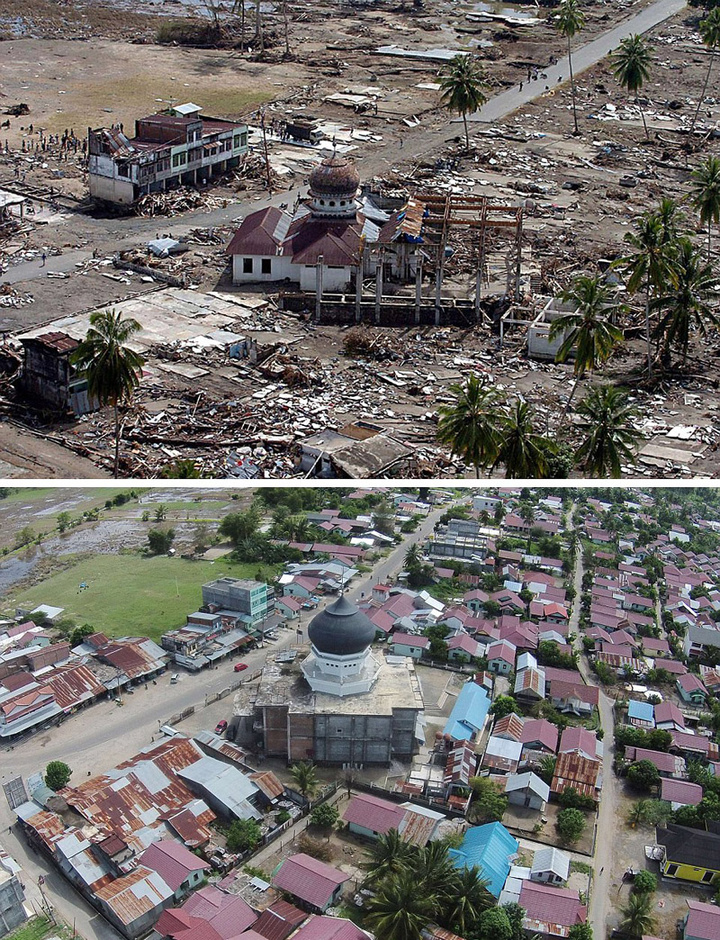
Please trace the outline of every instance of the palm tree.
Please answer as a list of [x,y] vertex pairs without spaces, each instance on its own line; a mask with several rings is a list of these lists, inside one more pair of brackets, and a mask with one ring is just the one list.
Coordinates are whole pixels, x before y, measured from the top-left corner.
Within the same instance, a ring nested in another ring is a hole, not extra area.
[[518,399],[513,409],[501,418],[501,437],[496,464],[504,464],[507,478],[514,479],[523,478],[528,479],[541,478],[547,476],[547,453],[555,451],[555,445],[547,439],[533,430],[532,411],[528,403]]
[[624,38],[620,41],[618,50],[611,57],[611,63],[616,78],[621,86],[630,94],[635,95],[639,106],[646,137],[649,141],[649,134],[642,105],[637,97],[643,85],[649,77],[649,66],[652,60],[650,49],[642,36],[635,34]]
[[452,879],[451,905],[445,912],[444,919],[452,930],[461,936],[467,936],[472,933],[480,914],[491,907],[494,903],[494,899],[488,890],[488,880],[480,875],[480,869],[476,866],[457,870]]
[[310,799],[316,794],[319,788],[319,782],[314,764],[309,761],[301,761],[291,766],[290,770],[290,774],[299,791],[305,798]]
[[554,774],[556,762],[556,757],[547,754],[546,756],[542,757],[538,763],[538,774],[546,783],[550,783]]
[[626,906],[621,911],[623,918],[620,925],[621,929],[632,937],[639,938],[643,936],[652,934],[655,927],[655,918],[652,913],[653,901],[653,893],[631,893]]
[[707,224],[707,251],[708,261],[710,260],[711,244],[711,225],[720,223],[720,159],[716,156],[708,156],[705,162],[695,169],[691,175],[692,179],[692,193],[694,206],[699,210],[701,223]]
[[615,348],[624,338],[623,331],[611,322],[623,305],[617,304],[615,292],[598,276],[579,275],[562,296],[563,301],[571,301],[576,309],[561,315],[552,321],[549,334],[550,341],[561,335],[565,337],[556,354],[556,362],[565,362],[571,352],[575,351],[574,373],[576,380],[566,406],[567,411],[580,379],[587,370],[591,371],[608,360]]
[[665,196],[661,198],[657,208],[653,214],[658,220],[660,224],[661,234],[661,242],[667,246],[673,244],[681,234],[681,225],[684,221],[680,208],[677,202],[670,197]]
[[670,289],[667,293],[657,298],[656,303],[659,309],[665,311],[656,328],[656,335],[663,340],[663,358],[668,357],[670,345],[676,345],[682,352],[684,366],[687,360],[690,329],[694,326],[703,338],[707,333],[707,324],[718,326],[718,316],[707,302],[718,296],[717,278],[710,265],[701,260],[700,253],[687,236],[679,239],[677,252],[673,260]]
[[469,149],[469,134],[467,122],[467,114],[472,113],[480,109],[487,99],[484,90],[486,86],[480,64],[471,56],[467,54],[459,54],[451,59],[441,73],[440,84],[442,92],[441,101],[451,110],[461,115],[463,120],[466,140],[466,148]]
[[575,34],[583,28],[585,21],[584,15],[578,4],[578,0],[561,0],[559,7],[559,13],[555,21],[555,27],[562,36],[567,39],[568,47],[568,54],[574,121],[574,134],[579,134],[576,107],[576,91],[573,71],[571,41]]
[[481,469],[492,465],[496,459],[498,446],[498,423],[497,392],[484,387],[482,381],[476,376],[470,376],[464,386],[457,384],[451,385],[449,391],[457,398],[453,405],[440,407],[439,412],[441,416],[438,425],[437,437],[439,442],[450,446],[452,452],[475,467],[477,477],[479,478]]
[[410,872],[404,872],[394,877],[387,879],[375,895],[367,901],[365,923],[375,934],[378,940],[420,940],[421,931],[435,915],[438,907],[435,895],[427,890],[420,892],[415,876]]
[[690,132],[693,134],[701,106],[705,97],[714,60],[717,50],[720,45],[720,7],[715,7],[710,12],[706,18],[700,22],[699,29],[701,37],[705,45],[710,48],[710,58],[706,75],[703,87],[693,119]]
[[635,294],[641,286],[645,286],[645,335],[646,341],[648,374],[652,374],[652,363],[650,317],[651,299],[663,289],[667,281],[669,268],[669,257],[672,245],[668,240],[667,213],[662,218],[652,212],[646,212],[635,221],[635,231],[626,233],[623,240],[631,247],[631,253],[616,262],[625,269],[628,275],[627,288],[630,294]]
[[586,436],[574,455],[577,463],[585,469],[588,476],[620,478],[622,462],[631,460],[634,455],[634,446],[639,436],[636,424],[637,410],[630,404],[626,395],[612,386],[605,385],[591,389],[576,410],[583,420],[576,426]]
[[143,327],[134,319],[123,319],[121,314],[111,310],[93,312],[90,317],[90,326],[84,339],[72,355],[72,360],[82,375],[87,379],[89,396],[96,399],[101,406],[112,405],[114,410],[115,440],[114,465],[114,476],[118,477],[120,437],[119,405],[130,398],[135,388],[139,385],[144,358],[126,345],[129,339]]
[[452,879],[456,870],[450,857],[447,845],[439,841],[427,843],[412,859],[412,871],[415,882],[416,890],[421,889],[421,893],[441,895],[445,898],[449,898],[453,890],[451,885]]
[[370,884],[380,883],[397,876],[407,871],[411,865],[414,849],[412,845],[402,840],[397,829],[392,829],[376,838],[369,851],[369,860],[361,865],[369,872],[367,880]]
[[420,549],[418,543],[413,543],[407,550],[404,557],[404,565],[406,568],[416,566],[421,563]]

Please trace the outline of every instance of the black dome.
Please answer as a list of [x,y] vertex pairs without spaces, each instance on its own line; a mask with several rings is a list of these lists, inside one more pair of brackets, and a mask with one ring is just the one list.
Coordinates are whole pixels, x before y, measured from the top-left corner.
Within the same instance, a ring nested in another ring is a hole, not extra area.
[[368,648],[376,636],[376,628],[367,616],[342,595],[337,601],[315,616],[309,624],[308,637],[318,652],[336,655],[350,655],[357,654]]

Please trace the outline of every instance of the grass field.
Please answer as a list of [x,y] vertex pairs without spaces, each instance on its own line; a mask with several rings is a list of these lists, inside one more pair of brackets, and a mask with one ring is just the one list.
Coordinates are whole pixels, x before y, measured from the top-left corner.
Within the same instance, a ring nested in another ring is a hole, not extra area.
[[42,940],[49,935],[58,936],[66,940],[72,935],[70,931],[64,924],[52,924],[50,920],[46,916],[42,915],[33,917],[22,926],[18,928],[7,936],[6,940]]
[[[197,610],[201,603],[201,584],[224,575],[254,578],[260,566],[267,577],[275,576],[275,569],[255,564],[235,564],[225,559],[216,562],[188,560],[163,556],[145,557],[134,554],[98,555],[77,564],[24,591],[19,591],[5,601],[8,607],[32,608],[44,603],[65,608],[66,615],[75,619],[78,624],[87,623],[110,636],[142,635],[158,641],[163,632],[183,624],[187,614]],[[83,581],[89,586],[80,592],[79,585]]]

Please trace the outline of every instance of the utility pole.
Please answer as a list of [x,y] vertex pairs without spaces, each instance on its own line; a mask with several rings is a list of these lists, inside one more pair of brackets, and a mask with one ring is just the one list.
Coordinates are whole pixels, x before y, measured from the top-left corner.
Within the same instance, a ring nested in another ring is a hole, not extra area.
[[272,189],[267,140],[265,114],[265,109],[263,108],[260,112],[260,119],[263,142],[267,187],[269,194],[273,194]]

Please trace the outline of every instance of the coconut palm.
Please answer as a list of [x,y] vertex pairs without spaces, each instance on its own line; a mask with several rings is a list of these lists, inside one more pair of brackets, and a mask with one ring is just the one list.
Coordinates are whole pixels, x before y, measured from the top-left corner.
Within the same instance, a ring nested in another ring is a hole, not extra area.
[[577,0],[561,0],[559,7],[559,12],[555,20],[555,27],[562,36],[567,39],[568,49],[568,56],[573,110],[574,128],[575,135],[579,133],[576,108],[576,91],[573,70],[571,40],[584,26],[585,18]]
[[716,7],[711,10],[706,18],[700,22],[699,27],[700,34],[704,43],[710,50],[710,57],[703,87],[693,119],[690,133],[694,133],[695,127],[700,110],[705,97],[715,56],[720,43],[720,7]]
[[616,262],[624,268],[628,276],[626,287],[630,294],[635,294],[643,285],[645,289],[645,332],[648,373],[652,374],[652,363],[650,317],[652,298],[663,291],[668,280],[672,242],[668,241],[668,213],[661,217],[655,212],[646,212],[635,221],[635,231],[626,233],[623,240],[631,249],[631,253]]
[[556,361],[565,362],[571,353],[575,352],[574,373],[576,380],[566,406],[566,411],[577,388],[578,381],[588,370],[592,371],[609,359],[616,346],[623,340],[623,331],[611,322],[623,307],[617,303],[615,292],[598,276],[579,275],[562,296],[563,301],[571,301],[576,310],[562,314],[552,321],[549,334],[550,341],[563,334],[564,339],[556,354]]
[[708,156],[705,162],[695,169],[691,175],[692,181],[692,200],[694,205],[699,211],[701,223],[707,224],[707,256],[710,261],[711,245],[711,225],[720,223],[720,159],[716,156]]
[[414,542],[407,550],[404,557],[404,564],[406,568],[416,566],[422,562],[419,544]]
[[588,476],[620,478],[622,462],[631,460],[634,456],[634,446],[639,436],[636,424],[638,414],[624,393],[612,386],[604,385],[590,390],[578,407],[577,411],[582,420],[576,427],[585,435],[575,454],[576,463],[584,468]]
[[637,96],[649,76],[649,66],[652,60],[650,48],[642,36],[635,34],[624,38],[620,41],[618,49],[610,58],[615,77],[621,86],[630,94],[635,95],[640,111],[646,137],[649,141],[649,134],[642,105]]
[[630,936],[636,938],[652,934],[655,927],[655,918],[652,913],[653,903],[653,893],[644,893],[640,894],[632,892],[629,896],[627,905],[621,911],[623,918],[620,924],[621,929]]
[[84,339],[72,355],[72,360],[80,373],[87,379],[89,396],[96,399],[101,406],[112,405],[114,412],[115,446],[114,457],[114,477],[119,475],[119,452],[121,432],[119,417],[119,405],[130,398],[135,388],[139,385],[144,358],[126,345],[131,337],[141,329],[141,325],[133,318],[123,319],[121,314],[113,310],[95,311],[90,317],[90,326]]
[[659,221],[661,232],[661,243],[667,246],[672,245],[682,233],[683,229],[684,218],[679,205],[673,198],[665,196],[661,198],[657,208],[653,214]]
[[426,890],[420,892],[415,876],[410,872],[404,872],[384,881],[375,895],[367,901],[365,923],[375,934],[378,940],[420,940],[421,930],[435,917],[438,906],[435,894]]
[[656,300],[657,307],[664,312],[656,328],[656,334],[663,343],[663,358],[668,357],[670,345],[681,349],[684,365],[687,360],[690,330],[694,326],[703,338],[707,333],[708,325],[718,326],[718,313],[712,309],[709,302],[718,296],[717,278],[710,265],[701,260],[700,253],[687,236],[678,240],[678,249],[673,259],[670,289]]
[[488,890],[488,880],[480,875],[480,869],[476,866],[456,870],[451,882],[452,886],[451,903],[444,913],[444,919],[450,926],[452,930],[461,936],[468,936],[473,932],[480,914],[491,907],[494,903],[494,899]]
[[298,790],[305,798],[310,799],[316,794],[319,788],[319,782],[314,764],[308,761],[301,761],[291,766],[290,771],[290,775]]
[[498,446],[498,421],[497,392],[484,387],[482,381],[476,376],[470,376],[465,385],[453,384],[449,390],[456,398],[455,404],[439,408],[440,418],[438,425],[437,437],[439,442],[450,446],[451,452],[475,467],[476,475],[480,477],[480,470],[493,464],[496,458]]
[[412,868],[416,889],[422,888],[421,893],[433,894],[436,898],[448,899],[453,894],[452,880],[455,873],[455,869],[449,854],[447,845],[439,841],[427,843],[412,859]]
[[467,54],[459,54],[452,58],[443,70],[440,77],[441,95],[441,101],[451,110],[461,115],[463,121],[467,148],[469,149],[469,134],[467,120],[467,114],[472,113],[480,109],[487,99],[485,92],[486,85],[481,67],[475,58]]
[[361,865],[368,873],[367,881],[371,883],[383,883],[388,879],[399,875],[408,870],[412,862],[414,847],[402,840],[397,829],[392,829],[377,838],[369,849],[369,860]]
[[518,399],[512,409],[501,418],[500,442],[496,464],[504,464],[507,478],[516,479],[521,478],[528,479],[541,478],[547,475],[547,455],[556,449],[554,444],[546,438],[536,433],[533,428],[531,407],[527,403]]

